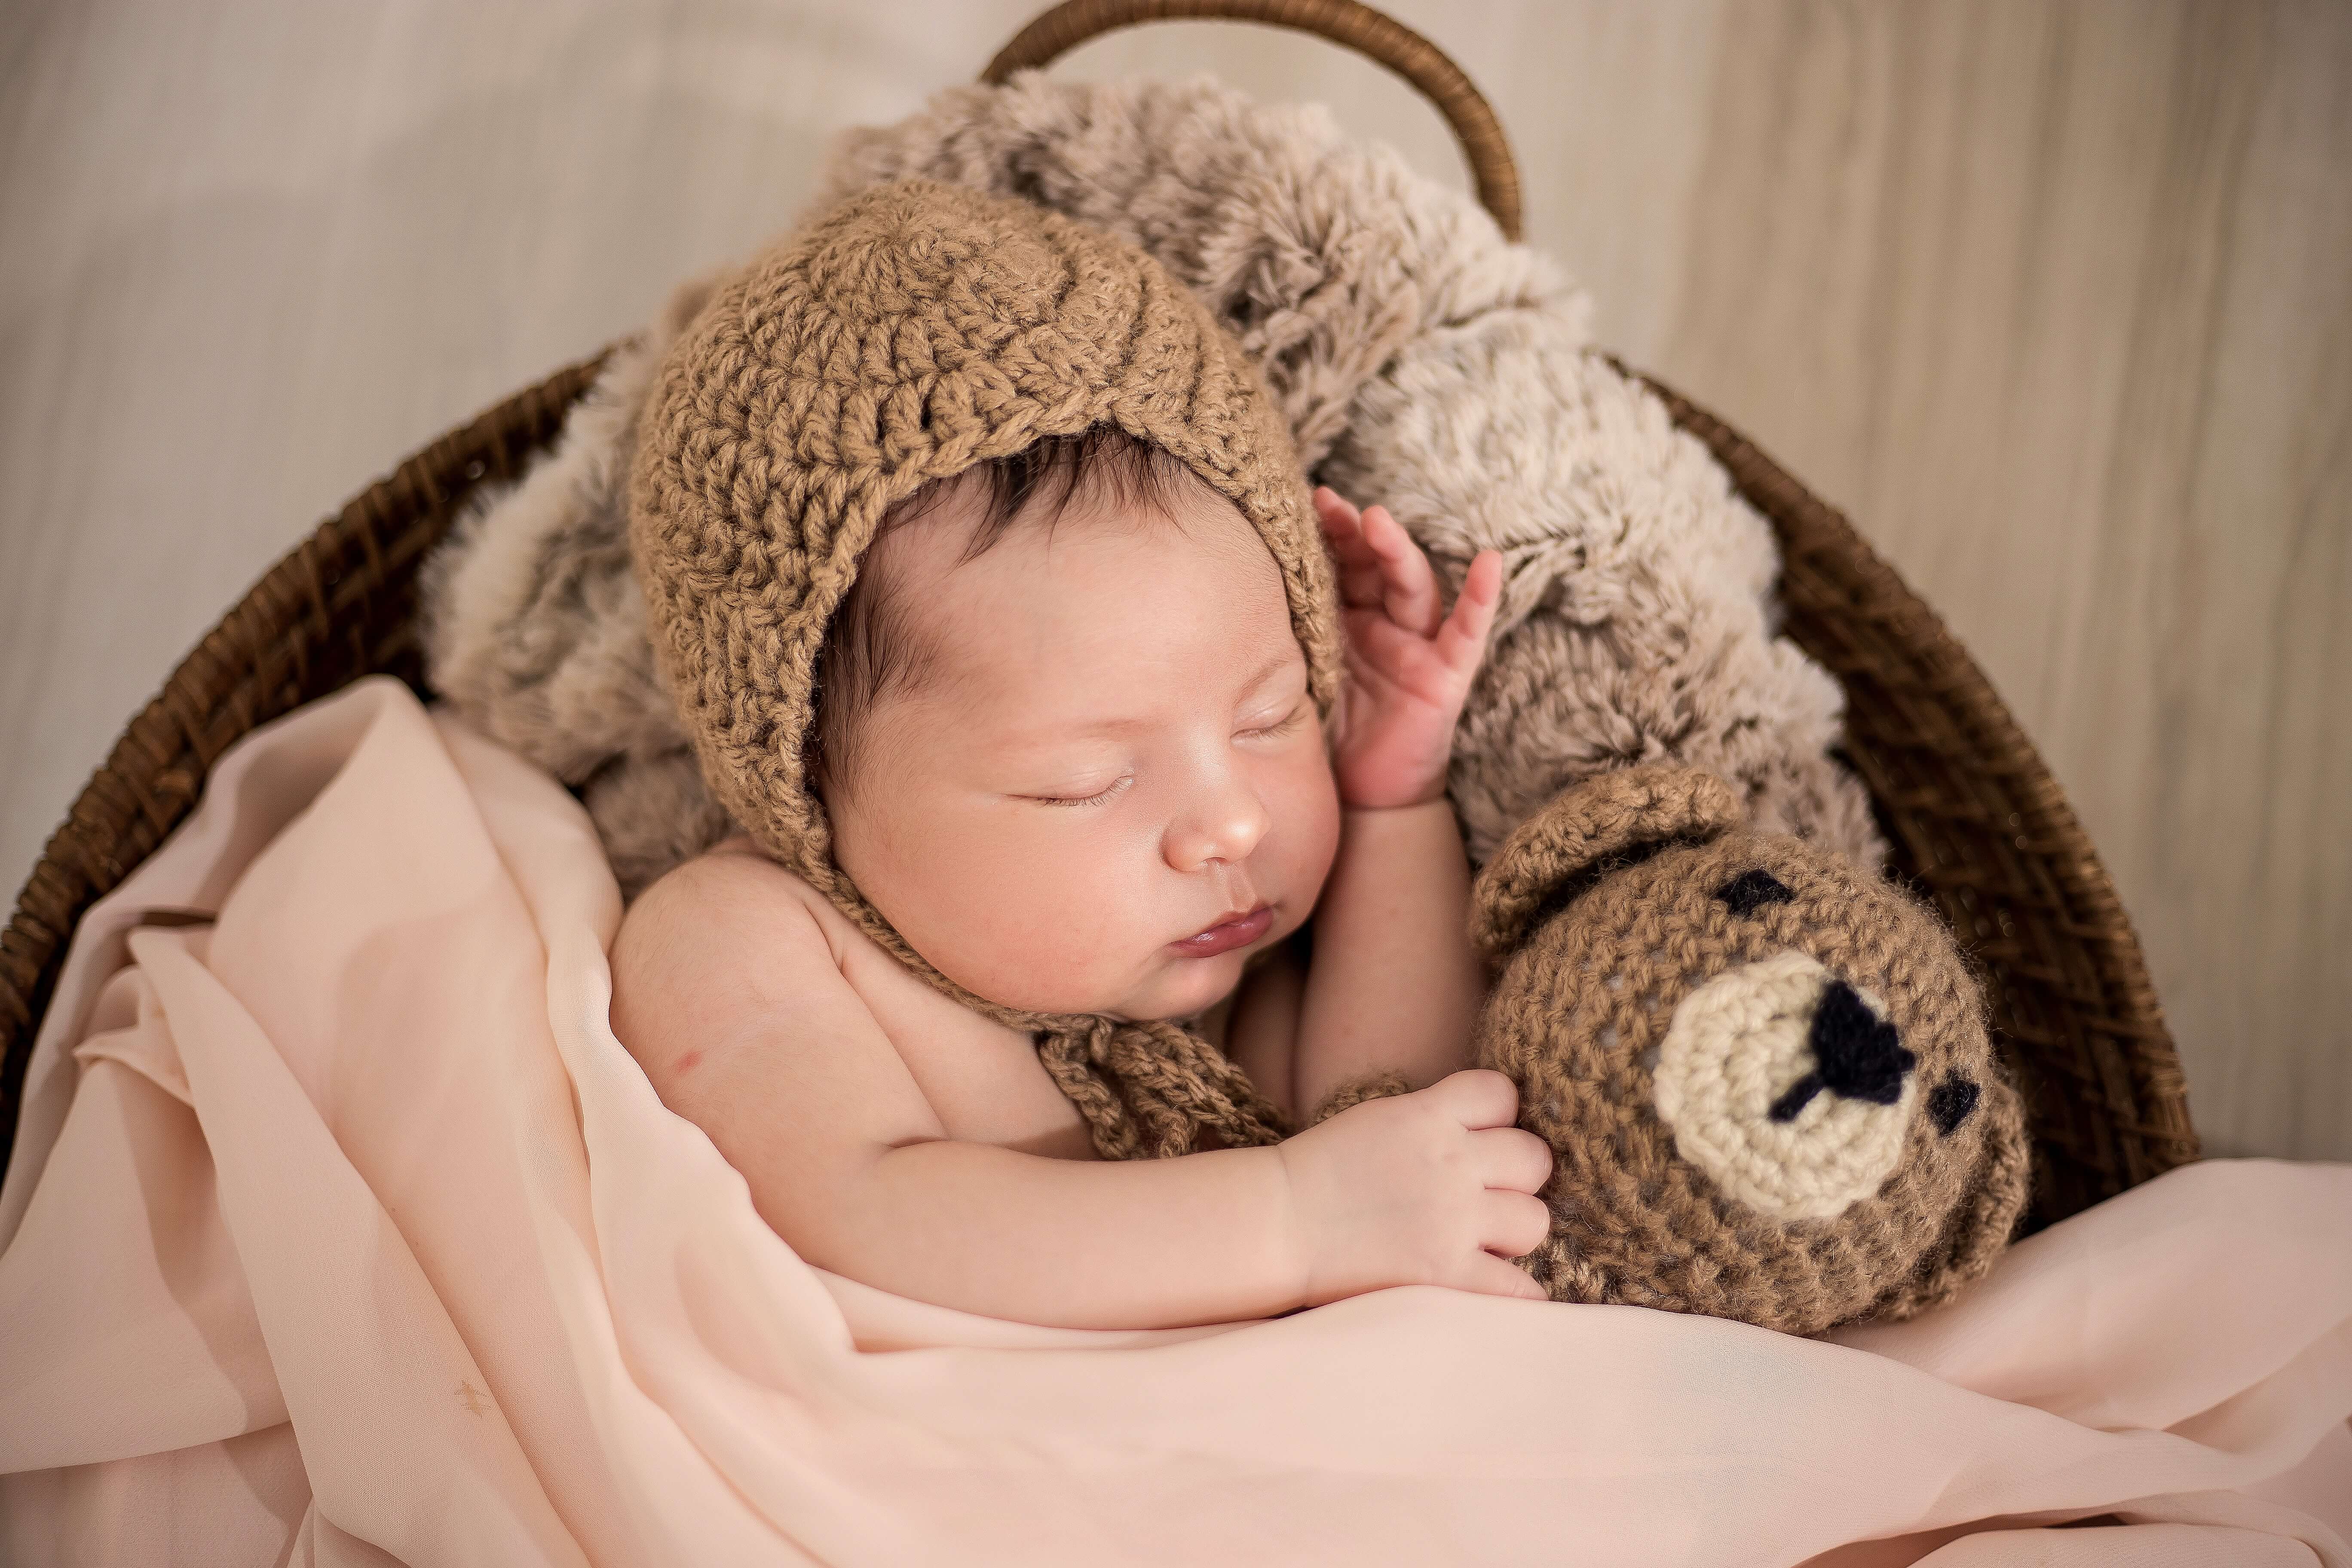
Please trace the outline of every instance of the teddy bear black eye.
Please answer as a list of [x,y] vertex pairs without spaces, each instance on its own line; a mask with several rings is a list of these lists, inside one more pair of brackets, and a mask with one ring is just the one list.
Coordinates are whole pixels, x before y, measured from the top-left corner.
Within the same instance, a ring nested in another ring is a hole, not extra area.
[[1967,1119],[1978,1103],[1980,1091],[1977,1083],[1954,1074],[1945,1079],[1929,1094],[1927,1109],[1940,1134],[1948,1136]]
[[1744,917],[1751,915],[1767,904],[1792,901],[1793,895],[1789,888],[1768,872],[1759,868],[1745,871],[1717,890],[1715,897],[1727,904],[1734,914]]

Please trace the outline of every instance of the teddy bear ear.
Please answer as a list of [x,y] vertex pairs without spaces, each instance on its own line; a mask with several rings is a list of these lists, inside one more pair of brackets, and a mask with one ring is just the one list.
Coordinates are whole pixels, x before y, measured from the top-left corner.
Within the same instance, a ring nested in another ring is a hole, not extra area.
[[1713,773],[1686,767],[1651,765],[1604,773],[1565,788],[1513,831],[1479,874],[1472,892],[1471,936],[1491,964],[1498,965],[1528,938],[1550,910],[1584,887],[1595,871],[1637,852],[1672,841],[1705,841],[1742,825],[1746,817],[1734,788]]

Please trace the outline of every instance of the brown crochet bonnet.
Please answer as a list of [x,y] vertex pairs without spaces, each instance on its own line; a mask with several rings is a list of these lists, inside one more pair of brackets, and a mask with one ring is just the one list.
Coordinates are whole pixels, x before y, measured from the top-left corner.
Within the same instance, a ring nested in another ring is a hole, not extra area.
[[1171,453],[1242,510],[1279,564],[1318,710],[1329,718],[1343,669],[1336,588],[1290,436],[1255,368],[1201,303],[1141,248],[1028,203],[920,179],[861,192],[724,283],[669,351],[647,399],[630,480],[631,542],[660,663],[713,793],[769,854],[811,884],[909,969],[965,1006],[1034,1035],[1043,1062],[1081,1112],[1105,1158],[1189,1152],[1205,1128],[1230,1147],[1273,1142],[1286,1131],[1278,1112],[1213,1045],[1181,1024],[1012,1009],[965,991],[915,952],[835,862],[828,821],[804,779],[803,755],[824,636],[887,509],[928,482],[1106,421]]

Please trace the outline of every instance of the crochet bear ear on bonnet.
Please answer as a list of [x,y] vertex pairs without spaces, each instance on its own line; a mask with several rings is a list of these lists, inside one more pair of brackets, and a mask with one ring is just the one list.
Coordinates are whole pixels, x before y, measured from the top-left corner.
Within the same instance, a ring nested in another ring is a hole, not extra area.
[[969,1008],[1037,1035],[1041,1057],[1108,1158],[1188,1152],[1206,1129],[1229,1146],[1274,1142],[1284,1131],[1278,1111],[1209,1043],[1180,1024],[1013,1010],[968,993],[917,954],[841,869],[803,766],[825,634],[887,509],[928,482],[1105,422],[1166,450],[1232,502],[1255,527],[1279,566],[1313,696],[1327,720],[1339,689],[1342,643],[1332,574],[1289,433],[1255,368],[1195,298],[1141,248],[1028,203],[921,179],[861,192],[758,259],[719,289],[667,353],[645,407],[630,482],[631,544],[660,668],[693,742],[709,788],[767,853],[806,880],[912,971]]

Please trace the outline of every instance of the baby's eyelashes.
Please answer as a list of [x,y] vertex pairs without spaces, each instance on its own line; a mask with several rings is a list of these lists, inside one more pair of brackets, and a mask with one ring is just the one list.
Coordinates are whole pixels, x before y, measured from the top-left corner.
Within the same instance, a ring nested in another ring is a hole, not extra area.
[[1296,729],[1307,715],[1309,707],[1303,703],[1296,707],[1282,718],[1269,724],[1242,731],[1244,735],[1256,737],[1285,733]]
[[1036,795],[1021,797],[1051,806],[1081,806],[1106,805],[1131,782],[1131,775],[1128,775],[1090,795]]

